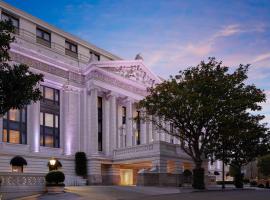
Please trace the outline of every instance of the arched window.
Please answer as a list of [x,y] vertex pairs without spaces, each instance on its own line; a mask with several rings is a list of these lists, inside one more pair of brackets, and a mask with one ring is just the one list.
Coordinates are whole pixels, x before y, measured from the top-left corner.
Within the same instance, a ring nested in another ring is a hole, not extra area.
[[27,161],[22,157],[20,156],[16,156],[12,158],[10,162],[10,164],[12,167],[12,172],[14,172],[23,173],[23,166],[26,165],[27,165]]

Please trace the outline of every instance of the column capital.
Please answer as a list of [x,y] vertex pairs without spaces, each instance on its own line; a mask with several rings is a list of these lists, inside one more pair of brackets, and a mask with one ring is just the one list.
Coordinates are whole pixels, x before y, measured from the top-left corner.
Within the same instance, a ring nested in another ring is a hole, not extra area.
[[104,92],[104,96],[106,100],[107,98],[107,100],[111,97],[117,97],[115,98],[119,97],[119,94],[113,91],[106,91],[108,92]]
[[92,87],[88,87],[87,90],[87,94],[90,95],[91,95],[91,92],[96,91],[97,93],[100,89],[99,88],[95,86],[90,86]]

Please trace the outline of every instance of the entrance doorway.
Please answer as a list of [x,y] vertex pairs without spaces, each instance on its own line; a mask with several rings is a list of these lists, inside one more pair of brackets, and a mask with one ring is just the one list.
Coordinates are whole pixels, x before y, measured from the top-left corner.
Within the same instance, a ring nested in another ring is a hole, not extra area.
[[131,169],[120,169],[120,185],[133,185],[133,170]]

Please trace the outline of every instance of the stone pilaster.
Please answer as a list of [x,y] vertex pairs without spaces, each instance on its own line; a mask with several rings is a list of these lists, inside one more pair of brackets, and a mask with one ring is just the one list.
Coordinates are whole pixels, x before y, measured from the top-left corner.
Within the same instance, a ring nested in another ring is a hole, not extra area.
[[128,147],[132,146],[132,140],[133,130],[132,132],[133,128],[132,126],[133,122],[133,117],[132,102],[133,101],[129,100],[126,105],[126,116],[127,114],[126,123],[126,131],[127,145]]
[[81,94],[81,109],[81,113],[83,116],[81,121],[82,129],[81,133],[82,137],[80,139],[81,145],[81,151],[87,153],[88,143],[88,120],[87,116],[88,114],[87,95],[87,91],[88,90],[84,89]]
[[33,152],[39,152],[40,146],[40,101],[37,102],[30,105],[28,110],[29,112],[27,116],[28,116],[28,122],[27,120],[28,126],[28,133],[29,135],[28,140],[28,144],[30,144],[30,150]]
[[70,98],[70,93],[66,87],[62,92],[62,100],[60,103],[60,104],[63,103],[62,108],[63,108],[61,112],[62,115],[59,117],[63,117],[63,131],[61,132],[63,136],[63,141],[62,146],[64,155],[70,155],[71,153],[71,142],[69,139],[68,131],[69,133],[68,127],[70,122],[69,118],[70,112],[69,104]]
[[111,94],[109,98],[110,104],[110,138],[111,148],[110,150],[112,153],[113,149],[117,148],[117,140],[116,123],[117,109],[116,100],[116,96],[113,94]]

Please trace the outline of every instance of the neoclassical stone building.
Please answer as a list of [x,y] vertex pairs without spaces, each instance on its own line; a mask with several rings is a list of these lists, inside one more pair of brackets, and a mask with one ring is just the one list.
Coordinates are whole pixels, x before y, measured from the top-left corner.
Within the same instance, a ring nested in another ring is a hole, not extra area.
[[0,173],[5,173],[15,171],[10,164],[10,160],[17,155],[22,156],[28,163],[23,169],[23,173],[48,173],[47,161],[53,157],[59,160],[62,164],[62,169],[67,177],[67,184],[72,184],[74,180],[78,180],[75,174],[74,154],[79,151],[85,152],[88,159],[88,180],[90,184],[121,184],[125,185],[140,184],[155,184],[156,181],[150,182],[142,178],[138,179],[138,173],[162,174],[162,178],[157,179],[160,184],[175,184],[175,174],[180,174],[183,170],[192,168],[192,163],[187,155],[183,153],[179,146],[180,142],[175,138],[156,129],[151,123],[132,119],[136,116],[140,116],[142,112],[136,108],[136,103],[147,95],[146,89],[162,81],[159,77],[152,72],[144,63],[142,58],[138,56],[133,60],[125,60],[68,33],[62,31],[28,14],[5,3],[0,1],[1,15],[2,20],[11,19],[16,29],[16,41],[11,46],[11,53],[12,62],[28,64],[33,72],[44,74],[44,82],[41,83],[40,88],[44,97],[42,101],[32,104],[21,110],[10,110],[0,121]]

